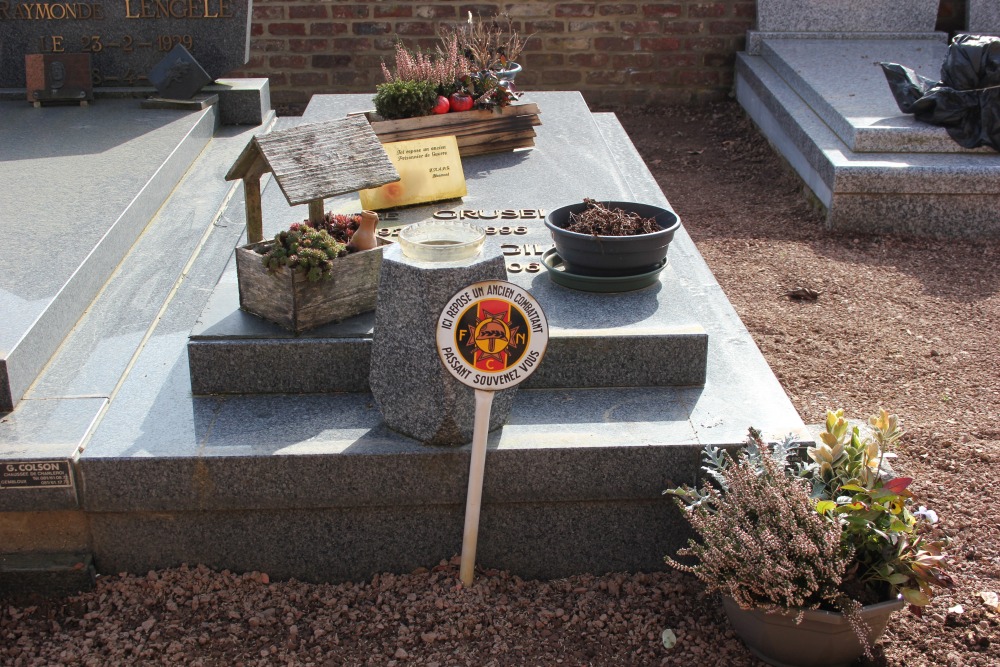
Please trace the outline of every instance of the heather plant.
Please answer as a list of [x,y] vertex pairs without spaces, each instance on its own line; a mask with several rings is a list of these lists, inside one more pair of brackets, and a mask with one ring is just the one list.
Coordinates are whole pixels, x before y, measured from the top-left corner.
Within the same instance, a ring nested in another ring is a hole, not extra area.
[[719,592],[732,598],[742,607],[778,610],[791,608],[814,609],[824,605],[837,605],[841,595],[839,587],[851,562],[852,550],[841,545],[839,526],[817,513],[805,481],[786,473],[782,452],[773,455],[767,444],[755,439],[755,452],[735,458],[714,448],[707,449],[708,464],[706,468],[721,488],[706,480],[698,491],[684,487],[667,492],[674,495],[700,540],[689,540],[689,546],[678,551],[678,555],[694,557],[698,562],[693,565],[685,565],[668,556],[665,561],[673,567],[692,574],[702,581],[709,592]]
[[845,612],[867,652],[866,633],[858,611],[861,606],[902,596],[918,616],[937,588],[953,586],[943,551],[946,541],[931,537],[937,514],[923,507],[913,509],[912,478],[891,476],[884,462],[903,434],[897,417],[882,410],[867,421],[871,433],[863,437],[858,427],[851,428],[841,410],[828,412],[819,444],[806,450],[807,460],[799,460],[800,449],[791,435],[780,443],[766,443],[759,432],[751,427],[745,449],[736,455],[708,446],[702,454],[707,478],[699,488],[681,487],[670,490],[700,539],[677,553],[698,559],[694,565],[685,565],[667,556],[667,564],[695,575],[710,590],[732,597],[741,607],[770,610],[833,607]]
[[434,54],[409,51],[401,42],[397,42],[395,50],[395,73],[390,71],[384,61],[380,64],[386,84],[401,81],[429,82],[437,86],[437,94],[447,96],[456,91],[461,86],[458,82],[470,73],[469,62],[462,53],[458,41],[458,35],[454,33],[443,37]]
[[305,223],[293,223],[288,230],[280,232],[276,235],[273,243],[266,247],[263,256],[263,263],[271,273],[278,271],[283,267],[304,272],[307,280],[313,282],[332,277],[333,260],[348,253],[346,245],[336,240],[324,229],[317,229]]

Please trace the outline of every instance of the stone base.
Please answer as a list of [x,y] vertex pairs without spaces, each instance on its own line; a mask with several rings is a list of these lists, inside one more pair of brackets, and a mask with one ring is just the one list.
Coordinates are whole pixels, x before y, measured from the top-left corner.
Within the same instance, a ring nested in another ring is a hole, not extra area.
[[93,589],[96,582],[96,574],[91,554],[82,553],[33,553],[0,555],[0,600],[25,605],[53,597],[62,597],[76,593]]
[[[407,258],[397,243],[385,249],[379,281],[379,296],[376,307],[369,382],[372,393],[388,427],[402,434],[430,445],[462,445],[472,441],[475,410],[474,390],[458,381],[444,368],[434,343],[440,313],[457,292],[473,283],[489,280],[507,280],[503,256],[496,247],[485,248],[477,258],[468,261],[432,263]],[[495,392],[488,429],[494,430],[506,423],[516,392],[516,388]]]
[[887,60],[928,62],[924,50],[943,53],[943,45],[929,45],[925,42],[855,41],[849,43],[766,41],[761,56],[738,54],[736,90],[741,105],[827,210],[827,226],[847,232],[893,233],[945,238],[1000,238],[1000,219],[994,214],[1000,207],[1000,155],[989,150],[968,151],[951,142],[943,129],[920,124],[896,109],[887,84],[874,78],[874,61]]

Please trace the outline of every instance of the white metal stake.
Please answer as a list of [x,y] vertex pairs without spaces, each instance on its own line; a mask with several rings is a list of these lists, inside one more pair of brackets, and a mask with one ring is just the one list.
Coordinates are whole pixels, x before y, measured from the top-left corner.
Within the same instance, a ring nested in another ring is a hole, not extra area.
[[473,581],[479,525],[487,440],[491,410],[494,392],[475,389],[475,409],[473,438],[467,496],[463,542],[460,570],[460,577],[464,587],[470,587]]

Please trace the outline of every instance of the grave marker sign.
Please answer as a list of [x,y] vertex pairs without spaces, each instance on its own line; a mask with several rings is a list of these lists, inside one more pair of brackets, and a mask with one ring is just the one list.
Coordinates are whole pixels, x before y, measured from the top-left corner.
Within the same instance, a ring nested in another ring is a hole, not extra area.
[[92,60],[92,79],[95,87],[149,86],[148,73],[178,44],[183,45],[214,80],[242,66],[249,59],[249,34],[253,0],[80,0],[68,2],[44,1],[0,0],[0,88],[25,88],[25,55],[88,53]]

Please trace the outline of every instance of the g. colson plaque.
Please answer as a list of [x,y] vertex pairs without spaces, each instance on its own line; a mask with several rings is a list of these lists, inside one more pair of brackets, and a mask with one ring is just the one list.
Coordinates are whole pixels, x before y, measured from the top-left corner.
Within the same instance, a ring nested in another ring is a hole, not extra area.
[[70,463],[64,460],[58,461],[17,461],[0,463],[0,489],[29,489],[71,487],[72,481]]
[[91,54],[91,76],[95,87],[149,86],[148,75],[156,64],[178,44],[182,44],[214,80],[240,67],[249,59],[249,33],[253,0],[86,0],[67,2],[0,0],[0,88],[25,88],[25,56],[31,54],[87,53]]

